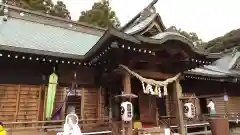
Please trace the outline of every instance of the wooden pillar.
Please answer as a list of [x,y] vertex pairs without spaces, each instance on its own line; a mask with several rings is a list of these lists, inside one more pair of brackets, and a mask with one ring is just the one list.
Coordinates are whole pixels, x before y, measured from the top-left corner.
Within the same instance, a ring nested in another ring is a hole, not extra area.
[[41,106],[42,92],[42,84],[39,88],[38,95],[38,99],[37,104],[38,108],[36,120],[39,121],[41,120],[41,108],[42,104]]
[[[196,98],[195,101],[196,110],[197,120],[199,120],[199,117],[201,113],[200,101],[199,98]],[[195,97],[196,97],[196,96],[195,95]]]
[[62,96],[63,106],[61,112],[61,120],[65,120],[65,114],[66,108],[66,104],[67,90],[68,92],[67,88],[64,88],[63,95]]
[[177,79],[174,84],[174,90],[173,92],[174,98],[176,102],[176,110],[177,114],[176,119],[177,117],[177,121],[179,124],[180,129],[179,133],[182,135],[185,135],[184,118],[183,120],[183,107],[181,99],[180,101],[181,93],[181,88],[180,84],[179,79]]
[[97,103],[97,108],[98,106],[97,111],[97,118],[100,119],[101,118],[101,114],[102,110],[101,112],[102,106],[102,99],[101,95],[102,91],[102,87],[100,87],[97,93],[98,98]]
[[82,88],[81,95],[81,119],[84,119],[84,106],[85,94],[85,90],[86,89]]
[[[126,94],[130,94],[131,92],[131,78],[130,73],[129,75],[126,71],[125,73],[124,71],[123,82],[124,93]],[[126,129],[126,135],[132,135],[132,120],[131,122],[130,120],[129,125],[127,125],[125,129]],[[123,132],[124,134],[124,131]]]
[[20,105],[20,85],[18,85],[17,88],[18,89],[17,94],[16,103],[16,107],[15,112],[14,121],[17,122],[17,119]]
[[[43,112],[43,120],[46,120],[46,110],[47,96],[47,87],[46,86],[42,89],[44,89],[44,99]],[[43,124],[42,123],[42,125],[43,125]]]

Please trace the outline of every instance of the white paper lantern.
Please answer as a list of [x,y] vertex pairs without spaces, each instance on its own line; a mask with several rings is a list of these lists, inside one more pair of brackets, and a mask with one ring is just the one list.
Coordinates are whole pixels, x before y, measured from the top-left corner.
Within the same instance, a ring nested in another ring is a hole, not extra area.
[[185,103],[184,106],[184,113],[187,118],[194,118],[196,115],[196,109],[193,103]]
[[121,116],[123,121],[131,121],[133,117],[133,106],[131,102],[125,102],[121,103]]

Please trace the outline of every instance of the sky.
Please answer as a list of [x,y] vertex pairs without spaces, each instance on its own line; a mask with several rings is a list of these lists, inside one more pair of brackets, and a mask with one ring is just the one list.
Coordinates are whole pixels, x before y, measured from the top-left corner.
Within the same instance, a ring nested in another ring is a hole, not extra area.
[[[204,40],[204,41],[208,41],[217,37],[222,36],[226,33],[234,29],[240,28],[240,16],[239,18],[240,10],[239,6],[240,4],[240,0],[158,0],[158,2],[155,6],[158,12],[162,18],[164,24],[167,28],[171,26],[175,26],[189,32],[196,32],[198,36]],[[153,0],[111,0],[111,6],[116,13],[123,26],[127,22],[132,18]],[[81,11],[85,10],[90,9],[94,2],[100,1],[98,0],[63,0],[67,6],[71,14],[73,20],[77,20],[79,16]]]

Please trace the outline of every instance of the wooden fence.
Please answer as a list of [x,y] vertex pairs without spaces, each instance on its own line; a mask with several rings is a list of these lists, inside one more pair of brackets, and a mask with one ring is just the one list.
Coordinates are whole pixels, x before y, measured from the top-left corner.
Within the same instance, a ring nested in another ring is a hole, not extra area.
[[[62,129],[63,127],[64,122],[65,124],[65,120],[53,120],[51,121],[34,121],[16,122],[3,122],[5,128],[7,132],[20,131],[35,130],[40,131],[44,131]],[[79,125],[83,130],[84,131],[88,132],[89,131],[93,131],[99,129],[99,131],[104,131],[102,130],[106,129],[104,130],[109,129],[109,125],[110,125],[109,119],[81,119],[83,120],[79,120]],[[25,125],[25,127],[21,126],[20,128],[18,125]]]

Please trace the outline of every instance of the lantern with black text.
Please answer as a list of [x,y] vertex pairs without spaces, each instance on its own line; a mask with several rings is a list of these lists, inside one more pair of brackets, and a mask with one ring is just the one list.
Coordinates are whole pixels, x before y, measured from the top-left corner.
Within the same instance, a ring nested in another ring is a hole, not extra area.
[[131,121],[133,117],[133,106],[131,102],[125,102],[121,103],[121,116],[123,121]]
[[193,103],[185,103],[184,106],[184,113],[187,118],[194,118],[196,115],[196,111],[195,107]]

